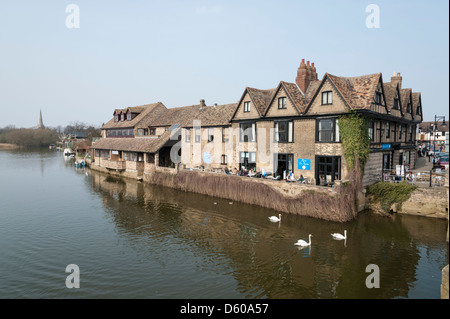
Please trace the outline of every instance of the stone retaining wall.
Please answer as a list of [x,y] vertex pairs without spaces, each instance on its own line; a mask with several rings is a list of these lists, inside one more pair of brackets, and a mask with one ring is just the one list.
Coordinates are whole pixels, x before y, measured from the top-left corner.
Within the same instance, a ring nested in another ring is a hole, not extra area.
[[418,188],[413,191],[409,199],[403,203],[401,209],[397,212],[393,206],[393,211],[402,214],[416,215],[430,217],[447,219],[448,214],[447,209],[447,192],[446,188],[442,187],[443,188],[432,187],[434,188]]

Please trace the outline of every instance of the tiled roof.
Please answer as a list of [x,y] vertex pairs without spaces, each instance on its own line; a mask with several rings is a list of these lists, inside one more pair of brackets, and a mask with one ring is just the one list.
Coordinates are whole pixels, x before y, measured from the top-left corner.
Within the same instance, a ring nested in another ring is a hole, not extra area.
[[287,93],[290,97],[295,107],[299,113],[303,113],[306,108],[307,104],[307,100],[306,99],[301,92],[296,83],[293,83],[281,81],[280,83],[284,88]]
[[171,132],[167,131],[158,137],[149,137],[127,138],[103,138],[92,144],[91,148],[96,149],[119,150],[123,151],[142,152],[154,153],[158,151],[162,146],[170,140],[170,136]]
[[200,105],[193,105],[191,106],[177,107],[173,108],[169,108],[157,118],[148,125],[152,127],[171,126],[175,124],[178,124],[182,126],[192,124],[193,121],[200,108]]
[[[406,88],[404,89],[400,89],[400,95],[402,111],[404,113],[406,113],[407,107],[410,97],[412,91],[410,88]],[[412,104],[411,106],[411,115],[412,113]]]
[[385,100],[388,110],[390,110],[392,109],[394,105],[394,101],[396,89],[396,86],[389,82],[385,82],[387,83],[383,83],[384,92],[385,96]]
[[[197,114],[194,115],[194,118],[201,121],[201,126],[220,126],[229,125],[231,119],[238,104],[234,102],[233,104],[229,104],[213,106],[209,106],[203,107],[198,110]],[[193,126],[192,122],[183,126],[189,127]]]
[[367,75],[355,77],[340,77],[325,73],[332,82],[341,94],[348,105],[352,109],[369,109],[373,101],[374,96],[376,89],[381,77],[381,73]]
[[[421,94],[420,92],[413,92],[412,94],[413,112],[413,116],[416,116],[417,114],[417,108],[420,100]],[[423,112],[420,108],[420,110],[421,114],[418,116],[422,116]]]
[[[102,126],[102,129],[119,128],[125,128],[139,126],[145,125],[146,121],[150,122],[157,116],[160,114],[161,110],[165,109],[165,106],[161,102],[145,105],[133,108],[136,109],[141,109],[141,113],[130,121],[127,120],[115,122],[113,117],[112,119]],[[122,110],[127,110],[126,108]],[[117,108],[115,112],[118,110]]]
[[261,116],[265,113],[276,91],[276,88],[263,90],[254,88],[247,87],[246,89],[252,100],[255,107]]

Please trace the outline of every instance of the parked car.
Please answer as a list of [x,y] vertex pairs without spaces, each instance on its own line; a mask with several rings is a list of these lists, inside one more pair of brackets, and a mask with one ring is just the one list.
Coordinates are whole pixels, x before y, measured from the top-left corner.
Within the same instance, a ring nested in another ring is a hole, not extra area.
[[448,169],[449,163],[449,157],[448,153],[446,154],[442,153],[438,158],[440,164],[440,168],[443,169]]

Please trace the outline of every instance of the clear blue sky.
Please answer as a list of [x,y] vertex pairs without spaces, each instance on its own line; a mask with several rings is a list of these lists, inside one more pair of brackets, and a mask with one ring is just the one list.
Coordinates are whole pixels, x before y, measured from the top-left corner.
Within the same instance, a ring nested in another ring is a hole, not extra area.
[[[404,86],[422,93],[425,120],[433,120],[435,115],[445,115],[448,120],[449,108],[449,9],[447,0],[415,1],[335,1],[255,1],[240,0],[214,1],[147,1],[141,0],[125,1],[77,0],[31,1],[0,0],[0,127],[12,124],[18,127],[29,127],[37,125],[40,108],[43,113],[44,124],[48,126],[66,125],[73,121],[79,121],[98,126],[110,119],[115,108],[122,108],[161,101],[168,107],[198,104],[200,99],[205,99],[208,105],[237,102],[247,86],[264,89],[276,87],[280,80],[294,82],[298,66],[302,58],[315,62],[320,79],[325,72],[342,76],[354,76],[382,72],[384,81],[388,82],[394,70],[402,73]],[[365,7],[372,3],[380,7],[380,28],[367,29]],[[78,5],[80,12],[80,29],[66,28],[66,6],[72,3]]]

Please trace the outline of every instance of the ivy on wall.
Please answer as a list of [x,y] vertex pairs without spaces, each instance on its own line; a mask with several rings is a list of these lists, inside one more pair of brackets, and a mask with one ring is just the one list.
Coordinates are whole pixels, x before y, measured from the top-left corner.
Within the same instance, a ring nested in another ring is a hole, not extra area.
[[362,170],[363,170],[368,158],[370,149],[369,150],[370,142],[368,128],[368,120],[355,112],[353,112],[339,116],[339,129],[340,137],[343,149],[343,154],[350,170],[355,166],[355,159],[358,160]]

